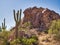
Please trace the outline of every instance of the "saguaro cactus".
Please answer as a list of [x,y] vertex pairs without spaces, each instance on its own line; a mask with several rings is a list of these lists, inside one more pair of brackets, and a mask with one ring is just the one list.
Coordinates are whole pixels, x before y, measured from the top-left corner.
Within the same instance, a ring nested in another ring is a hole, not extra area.
[[0,33],[2,30],[0,25],[0,27]]
[[5,18],[4,17],[4,22],[2,22],[2,29],[5,30],[6,28],[5,22]]
[[[15,36],[17,40],[18,36],[18,27],[21,21],[21,14],[22,10],[20,8],[20,12],[18,9],[17,14],[14,9],[13,11],[14,15],[14,19],[16,24],[15,31]],[[15,44],[17,45],[17,43]]]
[[21,22],[21,14],[22,10],[20,8],[20,14],[18,9],[17,13],[16,14],[14,9],[13,11],[14,15],[14,19],[16,23],[16,25]]

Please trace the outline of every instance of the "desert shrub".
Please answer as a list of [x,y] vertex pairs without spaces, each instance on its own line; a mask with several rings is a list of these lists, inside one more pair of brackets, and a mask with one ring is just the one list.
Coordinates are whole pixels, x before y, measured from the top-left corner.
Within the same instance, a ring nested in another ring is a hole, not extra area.
[[60,41],[60,32],[54,36],[54,39],[58,41]]
[[13,45],[17,44],[15,43],[20,44],[20,40],[19,39],[15,39],[9,43],[12,45]]
[[48,34],[48,30],[44,30],[44,33]]
[[52,34],[53,33],[51,29],[49,29],[48,32],[50,34]]
[[56,20],[52,21],[52,23],[48,31],[49,34],[54,34],[54,36],[55,34],[54,39],[59,40],[60,40],[60,20]]
[[55,20],[53,21],[52,21],[51,25],[48,31],[49,34],[57,34],[59,32],[60,28],[60,20]]
[[32,24],[29,22],[25,22],[24,25],[24,27],[32,28]]
[[30,25],[30,22],[26,22],[25,21],[24,26],[26,26],[26,27]]
[[28,38],[23,38],[22,40],[22,44],[25,45],[34,45],[32,44],[37,42],[37,40],[33,38],[30,38],[26,39]]
[[60,31],[56,30],[49,29],[48,32],[50,34],[58,34],[59,32]]
[[32,45],[37,44],[37,40],[38,41],[36,36],[34,35],[33,35],[29,38],[25,37],[21,38],[18,39],[20,40],[22,45]]
[[29,38],[25,37],[19,37],[17,40],[15,39],[10,42],[11,45],[15,45],[16,43],[20,45],[20,44],[23,45],[32,45],[37,44],[37,38],[34,34],[33,36]]
[[37,36],[36,35],[32,35],[31,39],[32,37],[33,39],[38,40]]
[[10,34],[10,31],[3,30],[0,34],[0,40],[2,43],[2,45],[7,45],[8,41],[8,38]]

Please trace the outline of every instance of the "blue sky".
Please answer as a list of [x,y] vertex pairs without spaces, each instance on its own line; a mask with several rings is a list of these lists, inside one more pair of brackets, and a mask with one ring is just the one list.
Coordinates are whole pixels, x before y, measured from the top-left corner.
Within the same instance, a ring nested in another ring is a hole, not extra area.
[[[41,7],[48,8],[55,11],[56,12],[60,14],[60,0],[0,0],[0,25],[1,27],[1,23],[2,23],[4,18],[6,18],[6,24],[8,29],[14,26],[15,24],[13,17],[13,9],[17,10],[16,11],[20,9],[24,10],[23,11],[27,8],[37,6],[37,7]],[[22,12],[22,16],[23,18],[23,14]]]

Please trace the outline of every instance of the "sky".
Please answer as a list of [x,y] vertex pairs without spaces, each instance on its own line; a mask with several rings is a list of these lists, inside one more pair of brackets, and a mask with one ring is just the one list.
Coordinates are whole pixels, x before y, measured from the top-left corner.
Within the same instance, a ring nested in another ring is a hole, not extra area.
[[51,10],[53,10],[58,13],[60,14],[60,0],[0,0],[0,25],[1,27],[4,17],[6,19],[6,23],[7,29],[9,29],[15,26],[15,23],[13,15],[13,9],[17,10],[15,11],[22,9],[22,18],[24,16],[23,11],[27,8],[36,6],[39,7],[47,8]]

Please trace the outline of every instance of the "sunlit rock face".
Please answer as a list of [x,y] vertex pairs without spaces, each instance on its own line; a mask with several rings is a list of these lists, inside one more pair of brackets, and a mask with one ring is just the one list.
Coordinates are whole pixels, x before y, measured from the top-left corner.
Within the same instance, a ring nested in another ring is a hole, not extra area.
[[47,30],[49,28],[50,24],[51,21],[54,20],[60,19],[60,18],[59,14],[53,11],[54,10],[49,10],[48,8],[44,8],[40,7],[41,8],[33,7],[31,8],[29,8],[25,9],[24,14],[23,23],[28,22],[28,21],[31,22],[31,23],[34,29],[35,28],[39,28],[41,30]]

